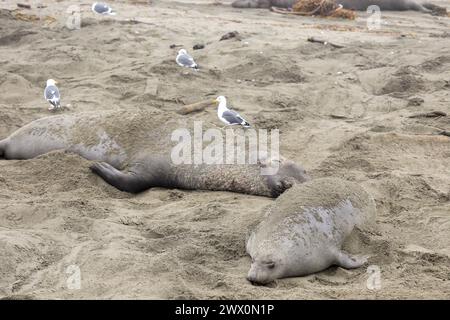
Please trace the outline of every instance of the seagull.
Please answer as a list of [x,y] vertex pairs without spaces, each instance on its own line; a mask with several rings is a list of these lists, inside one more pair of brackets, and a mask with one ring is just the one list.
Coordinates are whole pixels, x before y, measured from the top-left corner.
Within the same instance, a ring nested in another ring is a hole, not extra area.
[[192,69],[198,70],[198,66],[197,64],[192,57],[192,56],[189,55],[185,49],[180,49],[176,58],[176,60],[177,64],[183,67],[194,68]]
[[60,103],[60,94],[58,89],[56,86],[56,81],[52,79],[48,79],[46,85],[46,87],[44,91],[44,97],[51,105],[51,106],[48,110],[53,111],[51,110],[59,109],[61,108]]
[[116,15],[116,11],[115,13],[110,6],[105,3],[94,2],[92,6],[92,11],[95,13],[103,15]]
[[219,103],[218,110],[218,118],[224,123],[228,126],[239,125],[240,125],[245,128],[250,128],[250,124],[235,111],[227,108],[227,102],[225,97],[223,96],[219,96],[215,101]]

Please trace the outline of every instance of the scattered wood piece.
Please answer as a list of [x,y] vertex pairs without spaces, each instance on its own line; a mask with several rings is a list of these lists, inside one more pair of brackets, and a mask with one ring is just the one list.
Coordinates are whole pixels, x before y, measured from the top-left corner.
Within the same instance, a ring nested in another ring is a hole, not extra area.
[[449,137],[450,137],[450,131],[443,131],[438,134],[443,135]]
[[413,115],[412,115],[407,118],[427,118],[444,117],[448,115],[444,112],[440,111],[433,111],[431,112],[424,113],[420,113]]
[[316,43],[320,43],[324,45],[329,45],[335,48],[344,48],[344,46],[335,44],[324,40],[318,39],[314,37],[308,37],[307,41],[309,42]]
[[229,32],[221,37],[219,41],[227,40],[232,38],[236,38],[240,40],[238,36],[239,35],[238,31],[232,31],[234,32]]
[[212,106],[217,106],[217,102],[216,101],[211,99],[212,100],[206,100],[202,101],[192,104],[186,105],[179,109],[178,112],[180,114],[185,115],[194,112],[202,111],[206,108]]
[[170,45],[170,49],[173,49],[178,47],[182,47],[184,45],[172,44]]
[[281,112],[294,112],[299,111],[297,110],[299,109],[291,107],[293,108],[279,108],[267,109],[263,109],[262,112],[278,112],[276,113]]
[[205,48],[205,45],[203,44],[196,44],[193,46],[193,50],[199,50]]
[[328,115],[331,117],[329,118],[336,119],[349,119],[348,117],[341,115],[333,114]]
[[31,9],[31,5],[27,4],[19,3],[17,3],[17,6],[20,8]]

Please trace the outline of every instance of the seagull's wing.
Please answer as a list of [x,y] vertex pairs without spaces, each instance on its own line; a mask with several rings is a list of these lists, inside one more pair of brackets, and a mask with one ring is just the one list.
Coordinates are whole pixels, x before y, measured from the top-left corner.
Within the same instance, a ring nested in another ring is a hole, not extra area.
[[233,110],[228,110],[224,112],[223,112],[221,116],[231,125],[235,125],[238,124],[246,126],[250,126],[246,120],[241,117],[238,113]]
[[53,85],[49,86],[48,85],[45,89],[44,94],[45,99],[49,102],[55,107],[59,107],[60,101],[60,95],[59,91],[57,87]]
[[93,8],[96,13],[101,14],[111,14],[112,12],[112,8],[107,5],[103,3],[96,3]]
[[189,67],[193,68],[197,66],[197,65],[194,60],[190,55],[186,54],[180,54],[182,55],[178,55],[176,60],[178,64],[182,66]]

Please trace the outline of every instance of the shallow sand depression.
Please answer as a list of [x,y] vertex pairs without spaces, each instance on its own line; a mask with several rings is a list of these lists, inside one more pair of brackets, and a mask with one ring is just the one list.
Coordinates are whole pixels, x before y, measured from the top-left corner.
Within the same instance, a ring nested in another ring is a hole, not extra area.
[[[450,18],[433,16],[416,12],[382,12],[381,30],[368,31],[364,12],[354,21],[281,15],[264,10],[231,9],[228,1],[152,1],[151,5],[137,1],[109,1],[118,14],[113,17],[99,17],[90,12],[90,1],[81,1],[81,29],[70,30],[65,26],[71,1],[40,1],[47,7],[16,10],[16,1],[0,1],[0,139],[28,122],[49,115],[43,93],[47,78],[56,79],[62,96],[63,113],[114,110],[162,110],[171,114],[183,105],[223,95],[255,128],[280,128],[281,151],[284,156],[302,164],[313,177],[339,177],[359,183],[374,196],[377,206],[377,231],[361,239],[361,250],[372,255],[368,262],[381,270],[381,287],[371,291],[367,285],[370,275],[366,267],[350,270],[334,267],[310,276],[278,280],[271,286],[253,286],[245,279],[251,261],[245,252],[245,240],[249,229],[261,219],[273,199],[226,192],[171,190],[157,188],[135,195],[119,192],[88,170],[90,162],[74,154],[55,152],[27,161],[0,161],[0,297],[51,298],[205,299],[214,298],[270,299],[403,298],[450,298],[450,138],[441,132],[450,132]],[[179,47],[171,49],[172,44],[185,46],[200,66],[199,72],[180,68],[174,61]],[[220,123],[214,107],[185,117]],[[311,36],[341,45],[338,49],[306,41]],[[70,286],[74,266],[81,272],[80,289]],[[443,111],[447,116],[432,117],[412,116],[433,111]],[[239,38],[219,41],[223,34],[238,30]],[[40,16],[41,20],[23,21],[18,13]],[[432,2],[450,8],[450,0]],[[204,50],[192,50],[194,44],[205,44]]]

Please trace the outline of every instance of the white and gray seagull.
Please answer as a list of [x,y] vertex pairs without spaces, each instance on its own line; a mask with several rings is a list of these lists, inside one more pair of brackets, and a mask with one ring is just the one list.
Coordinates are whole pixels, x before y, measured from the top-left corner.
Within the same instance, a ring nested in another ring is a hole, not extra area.
[[92,11],[95,13],[103,15],[116,15],[116,13],[109,5],[105,3],[95,2],[92,6]]
[[44,97],[51,105],[48,110],[53,111],[51,110],[59,109],[61,108],[60,103],[60,94],[58,89],[56,86],[56,81],[52,79],[48,79],[46,85],[46,87],[44,91]]
[[192,69],[198,70],[198,66],[197,64],[192,57],[192,56],[189,55],[185,49],[180,49],[176,58],[176,60],[177,64],[183,67],[194,68]]
[[224,123],[228,126],[240,125],[241,126],[245,128],[250,128],[250,124],[242,117],[235,111],[227,108],[227,102],[225,97],[224,96],[220,96],[215,100],[219,103],[218,110],[218,118]]

